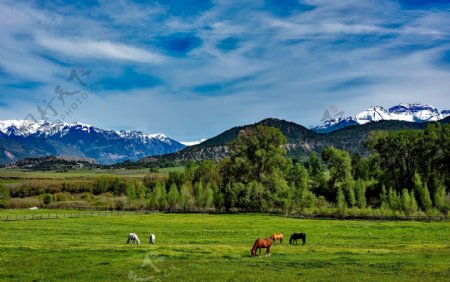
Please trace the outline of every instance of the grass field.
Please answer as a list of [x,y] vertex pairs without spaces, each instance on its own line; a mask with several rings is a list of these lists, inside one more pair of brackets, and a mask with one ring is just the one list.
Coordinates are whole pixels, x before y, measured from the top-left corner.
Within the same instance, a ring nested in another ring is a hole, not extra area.
[[[448,281],[450,277],[450,222],[400,222],[317,220],[304,220],[262,215],[153,214],[147,215],[128,215],[6,222],[0,222],[0,281],[205,281],[321,281],[325,280],[340,281]],[[282,245],[273,245],[271,257],[250,257],[250,249],[256,238],[268,236],[276,232],[282,232],[288,237],[293,232],[306,232],[308,244],[292,246],[287,241]],[[125,245],[128,232],[136,232],[141,237],[142,245]],[[148,233],[156,233],[156,245],[148,245]]]
[[129,169],[74,169],[66,172],[44,171],[40,171],[21,169],[6,169],[4,168],[0,169],[0,180],[7,181],[7,180],[14,181],[30,179],[83,179],[101,176],[115,176],[129,178],[142,178],[147,175],[167,176],[170,171],[184,171],[183,165],[178,167],[160,168],[157,173],[150,173],[148,169],[135,169],[137,170]]

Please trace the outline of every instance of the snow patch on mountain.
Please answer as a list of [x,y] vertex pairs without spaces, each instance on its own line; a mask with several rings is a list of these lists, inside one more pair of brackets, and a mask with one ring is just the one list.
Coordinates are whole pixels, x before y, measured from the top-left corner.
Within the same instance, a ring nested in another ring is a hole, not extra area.
[[9,136],[20,136],[24,137],[34,135],[46,137],[51,136],[58,134],[63,137],[70,129],[75,129],[90,133],[92,129],[93,130],[98,130],[91,125],[85,124],[79,122],[71,123],[53,123],[43,120],[37,121],[37,122],[29,120],[0,120],[0,132],[1,132]]
[[16,158],[11,152],[7,151],[3,152],[5,153],[6,157],[10,159],[11,160],[17,159]]
[[119,130],[121,131],[119,131],[114,132],[118,135],[123,138],[130,139],[138,140],[145,144],[149,143],[153,140],[158,140],[168,144],[172,144],[172,140],[165,135],[161,133],[151,134],[146,134],[140,131]]
[[384,120],[392,120],[412,122],[427,122],[440,120],[450,116],[450,109],[444,109],[440,113],[438,109],[432,106],[420,104],[412,104],[402,103],[386,110],[386,109],[380,106],[372,106],[366,110],[356,115],[345,118],[342,118],[326,120],[322,125],[313,128],[314,131],[322,133],[331,132],[344,127],[357,124],[366,124],[372,122],[376,122]]
[[0,132],[1,132],[9,136],[20,136],[25,137],[33,135],[41,137],[49,137],[57,135],[61,137],[65,136],[70,130],[75,130],[87,133],[95,132],[101,134],[109,135],[114,137],[128,139],[138,140],[145,144],[149,143],[153,140],[158,140],[169,144],[173,143],[171,139],[161,133],[151,134],[146,134],[140,131],[127,131],[123,130],[119,131],[106,130],[95,127],[91,125],[78,122],[70,123],[53,123],[43,120],[35,122],[30,120],[0,120]]
[[208,139],[199,139],[201,140],[191,141],[180,141],[180,143],[186,146],[192,146],[197,145],[207,140]]

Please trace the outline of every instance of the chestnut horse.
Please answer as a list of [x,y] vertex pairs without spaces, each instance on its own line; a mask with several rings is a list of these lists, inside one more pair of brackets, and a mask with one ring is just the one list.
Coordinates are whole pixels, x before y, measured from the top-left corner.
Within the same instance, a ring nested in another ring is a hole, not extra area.
[[285,236],[281,233],[276,233],[278,234],[274,234],[270,236],[270,238],[275,244],[277,239],[278,240],[279,240],[281,244],[282,244],[284,237]]
[[266,257],[269,256],[270,256],[270,248],[273,240],[269,239],[260,238],[256,240],[251,250],[251,254],[252,256],[256,256],[256,253],[259,248],[260,254],[259,254],[261,257],[261,249],[264,248],[266,249],[266,253],[265,251]]

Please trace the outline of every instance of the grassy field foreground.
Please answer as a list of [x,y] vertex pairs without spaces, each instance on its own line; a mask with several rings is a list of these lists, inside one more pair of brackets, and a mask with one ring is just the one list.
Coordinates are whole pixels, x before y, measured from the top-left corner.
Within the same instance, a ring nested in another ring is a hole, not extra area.
[[[204,280],[221,281],[318,281],[322,280],[361,281],[415,281],[436,280],[447,281],[450,277],[450,222],[390,222],[368,221],[305,220],[260,215],[153,214],[149,215],[129,215],[6,222],[0,222],[0,281],[200,281]],[[266,237],[275,232],[283,232],[287,238],[292,232],[306,232],[308,244],[295,246],[288,245],[288,239],[281,245],[272,246],[272,256],[251,258],[249,250],[257,237]],[[128,232],[135,232],[141,237],[142,245],[125,245]],[[148,245],[148,236],[151,232],[156,234],[156,245]]]

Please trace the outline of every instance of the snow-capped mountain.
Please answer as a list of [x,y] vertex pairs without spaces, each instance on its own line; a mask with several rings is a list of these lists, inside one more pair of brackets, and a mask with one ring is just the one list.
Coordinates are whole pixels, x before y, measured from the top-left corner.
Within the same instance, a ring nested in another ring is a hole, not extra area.
[[139,131],[120,131],[106,130],[89,125],[77,122],[73,123],[52,123],[47,121],[15,120],[4,120],[0,122],[0,163],[6,163],[27,157],[36,157],[54,155],[60,155],[87,158],[92,158],[103,164],[109,164],[129,160],[137,160],[143,157],[158,155],[175,152],[185,147],[184,145],[175,140],[169,138],[162,133],[152,134],[145,134]]
[[386,110],[386,109],[380,106],[372,106],[366,110],[356,115],[345,118],[340,118],[327,120],[321,125],[312,129],[315,131],[321,133],[331,132],[350,125],[363,124],[385,120],[392,120],[412,122],[427,122],[440,120],[450,116],[450,109],[445,109],[440,111],[436,108],[428,105],[416,104],[408,104],[402,103]]

